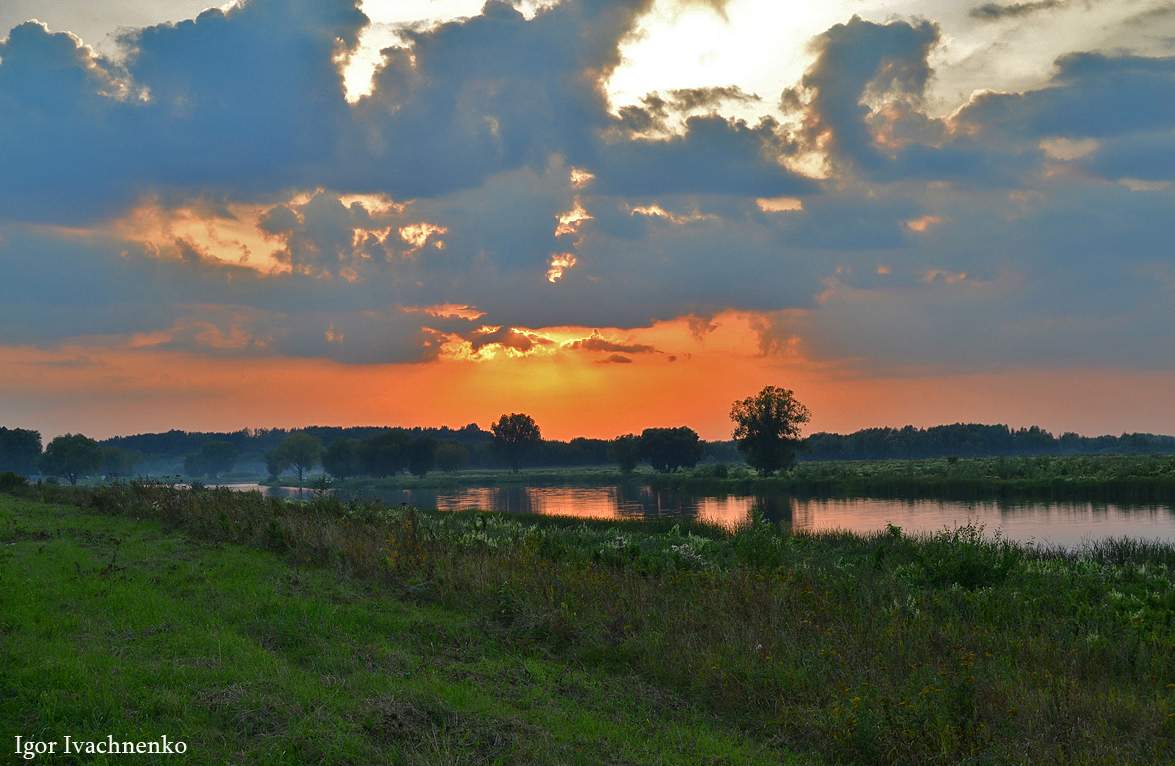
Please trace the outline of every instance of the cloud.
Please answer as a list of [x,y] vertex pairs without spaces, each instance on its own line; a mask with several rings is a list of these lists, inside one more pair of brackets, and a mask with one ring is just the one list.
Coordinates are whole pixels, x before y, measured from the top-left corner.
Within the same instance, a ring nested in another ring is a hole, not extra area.
[[1040,0],[1036,2],[1022,2],[1006,4],[988,3],[973,7],[969,13],[971,17],[985,21],[997,21],[1009,18],[1018,18],[1063,7],[1067,4],[1064,0]]
[[1056,73],[1047,87],[1022,93],[992,93],[979,95],[958,113],[957,123],[994,141],[1038,140],[1047,137],[1096,138],[1175,128],[1175,57],[1158,58],[1088,52],[1069,54],[1058,60]]
[[564,346],[569,349],[596,352],[612,352],[622,354],[656,353],[657,349],[651,345],[643,344],[628,344],[611,340],[604,337],[597,330],[590,337],[572,341]]
[[753,127],[742,121],[713,115],[691,117],[686,121],[684,134],[667,139],[637,139],[622,141],[603,147],[591,169],[598,174],[595,190],[617,195],[634,196],[666,194],[730,194],[755,197],[811,194],[818,188],[816,183],[787,168],[783,161],[793,153],[793,148],[774,122],[766,119]]
[[68,34],[52,34],[35,23],[15,28],[0,48],[0,106],[7,117],[0,129],[0,145],[23,148],[7,161],[8,171],[0,179],[0,216],[9,218],[91,220],[123,209],[144,192],[189,194],[193,189],[229,191],[236,195],[261,195],[304,182],[306,175],[326,167],[348,113],[332,57],[354,44],[366,20],[350,0],[298,1],[252,0],[225,11],[210,8],[194,20],[127,31],[119,40],[126,60],[117,62],[97,56]]
[[823,139],[830,154],[864,170],[874,170],[886,161],[866,121],[871,110],[862,102],[867,95],[920,101],[931,75],[928,59],[929,52],[939,39],[939,30],[932,22],[876,24],[854,17],[849,22],[832,27],[814,42],[819,56],[803,77],[802,86],[809,98],[807,125],[810,141]]
[[[977,94],[953,112],[932,111],[925,96],[942,33],[933,21],[850,19],[814,40],[815,61],[781,100],[787,114],[740,120],[718,113],[719,106],[760,104],[736,86],[665,89],[614,115],[603,86],[650,2],[568,0],[525,17],[509,4],[492,1],[475,17],[404,32],[405,43],[386,49],[371,94],[350,105],[343,97],[337,59],[354,46],[366,21],[352,2],[251,0],[189,21],[127,32],[118,59],[98,55],[71,37],[25,23],[0,44],[0,258],[0,343],[51,345],[75,340],[230,357],[319,357],[357,365],[573,352],[602,363],[625,364],[664,345],[654,337],[628,342],[630,329],[688,316],[702,345],[714,315],[730,310],[781,318],[781,336],[812,348],[812,356],[882,366],[1110,363],[1145,368],[1165,363],[1174,280],[1170,250],[1175,148],[1175,59],[1093,51],[1064,55],[1047,83],[1018,92]],[[551,331],[566,327],[614,329],[580,338]],[[802,171],[825,159],[822,178]]]

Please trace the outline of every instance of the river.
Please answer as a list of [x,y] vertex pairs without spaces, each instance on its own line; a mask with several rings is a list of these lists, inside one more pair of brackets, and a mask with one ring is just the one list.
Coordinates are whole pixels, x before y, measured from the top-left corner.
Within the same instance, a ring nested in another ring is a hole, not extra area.
[[[1070,546],[1086,541],[1120,536],[1175,542],[1175,508],[1159,505],[1137,506],[1082,502],[1017,502],[794,497],[782,494],[746,495],[730,494],[716,496],[655,489],[636,483],[629,485],[595,486],[526,486],[512,485],[434,489],[386,490],[362,494],[388,503],[446,510],[474,509],[515,513],[532,513],[592,518],[672,518],[695,519],[732,527],[744,522],[756,511],[801,531],[846,530],[865,533],[882,530],[890,522],[909,532],[930,532],[967,523],[982,524],[988,533],[1000,532],[1009,539]],[[297,496],[297,489],[250,484],[228,485],[237,490],[255,490],[278,496]]]

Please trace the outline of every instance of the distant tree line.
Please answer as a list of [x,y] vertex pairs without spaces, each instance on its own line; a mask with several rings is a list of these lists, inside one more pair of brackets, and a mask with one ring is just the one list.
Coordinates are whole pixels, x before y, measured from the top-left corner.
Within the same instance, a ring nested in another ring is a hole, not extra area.
[[246,465],[262,466],[274,477],[293,470],[301,482],[317,467],[339,480],[359,476],[386,477],[404,473],[422,476],[434,471],[450,472],[466,468],[564,467],[614,464],[627,473],[644,464],[664,473],[695,466],[700,462],[728,463],[745,462],[765,474],[788,468],[797,460],[834,460],[1041,455],[1175,453],[1175,437],[1141,433],[1088,437],[1072,433],[1056,435],[1038,427],[1012,429],[1005,425],[958,424],[919,428],[869,428],[846,434],[816,433],[801,439],[798,434],[809,412],[788,390],[770,386],[732,406],[735,440],[704,442],[690,427],[653,428],[609,440],[580,438],[564,441],[543,439],[538,424],[522,412],[504,415],[486,431],[473,423],[463,428],[317,427],[210,433],[176,431],[111,438],[100,442],[80,434],[59,435],[42,449],[41,435],[34,430],[0,427],[0,473],[55,476],[74,483],[87,476],[128,477],[150,465],[154,473],[173,472],[216,480]]
[[1175,437],[1141,433],[1087,437],[1070,432],[1057,436],[1036,426],[1012,429],[1005,425],[959,424],[923,428],[873,428],[860,430],[850,434],[814,433],[803,441],[799,457],[804,460],[882,459],[949,457],[984,457],[1040,455],[1175,453]]

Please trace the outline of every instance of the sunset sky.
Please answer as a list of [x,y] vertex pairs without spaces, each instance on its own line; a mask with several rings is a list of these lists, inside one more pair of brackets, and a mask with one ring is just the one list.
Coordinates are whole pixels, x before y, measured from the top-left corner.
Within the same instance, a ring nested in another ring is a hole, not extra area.
[[152,430],[363,424],[485,426],[504,411],[531,412],[549,437],[611,436],[653,425],[692,425],[706,438],[729,438],[729,404],[769,383],[793,388],[814,413],[810,431],[980,420],[1088,433],[1175,432],[1175,4],[1164,0],[995,1],[576,0],[479,3],[462,0],[244,0],[205,10],[209,0],[4,0],[0,15],[0,425],[103,436]]

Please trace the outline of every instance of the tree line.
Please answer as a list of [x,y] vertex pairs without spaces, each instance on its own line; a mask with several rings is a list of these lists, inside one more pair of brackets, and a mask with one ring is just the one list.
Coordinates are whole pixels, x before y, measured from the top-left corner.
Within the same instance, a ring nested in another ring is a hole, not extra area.
[[1058,436],[1037,426],[1013,429],[1005,425],[992,425],[959,423],[925,428],[865,428],[850,434],[816,433],[804,439],[802,457],[806,460],[906,459],[910,458],[1106,454],[1175,454],[1175,437],[1145,433],[1126,433],[1119,436],[1108,435],[1087,437],[1069,431]]
[[84,476],[128,477],[149,461],[172,460],[187,476],[217,479],[244,463],[263,465],[272,479],[294,470],[300,483],[317,467],[339,480],[359,476],[385,477],[408,473],[421,477],[436,470],[451,472],[466,468],[599,465],[613,463],[626,473],[643,464],[663,473],[693,467],[704,460],[720,463],[742,461],[765,475],[787,469],[798,460],[837,460],[1030,455],[1175,453],[1175,437],[1140,433],[1091,437],[1066,432],[1059,437],[1039,427],[1012,429],[1005,425],[957,424],[920,428],[871,428],[844,435],[819,432],[803,438],[800,429],[810,421],[809,410],[788,389],[771,386],[732,405],[733,440],[707,443],[689,426],[646,429],[609,440],[580,438],[567,441],[545,440],[535,419],[523,413],[503,414],[487,431],[472,423],[462,428],[312,427],[295,430],[276,429],[217,433],[172,432],[116,437],[100,442],[78,433],[55,437],[42,451],[41,435],[34,430],[0,427],[0,472],[57,476],[74,483]]

